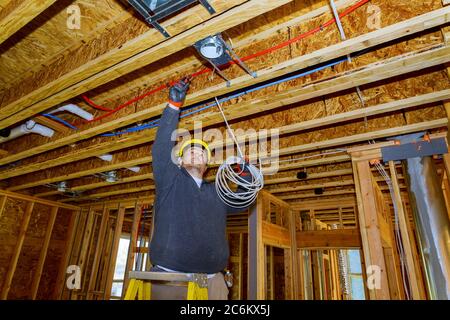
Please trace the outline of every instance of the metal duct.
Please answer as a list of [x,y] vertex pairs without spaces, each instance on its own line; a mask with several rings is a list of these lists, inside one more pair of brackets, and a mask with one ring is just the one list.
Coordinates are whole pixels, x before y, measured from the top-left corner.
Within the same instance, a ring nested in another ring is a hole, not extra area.
[[428,282],[428,290],[432,299],[449,300],[450,294],[450,223],[441,187],[433,161],[432,157],[417,158],[410,158],[405,161],[407,182],[410,194],[411,202],[411,206],[416,224],[417,233],[421,248],[421,253],[427,274]]

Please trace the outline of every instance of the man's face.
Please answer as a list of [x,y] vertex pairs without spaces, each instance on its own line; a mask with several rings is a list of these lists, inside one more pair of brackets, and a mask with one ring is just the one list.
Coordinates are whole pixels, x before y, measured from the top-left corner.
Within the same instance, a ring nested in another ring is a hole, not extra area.
[[183,153],[182,160],[182,166],[188,169],[194,167],[202,171],[202,172],[206,171],[207,163],[208,159],[207,155],[207,151],[202,148],[202,147],[194,145],[186,148]]

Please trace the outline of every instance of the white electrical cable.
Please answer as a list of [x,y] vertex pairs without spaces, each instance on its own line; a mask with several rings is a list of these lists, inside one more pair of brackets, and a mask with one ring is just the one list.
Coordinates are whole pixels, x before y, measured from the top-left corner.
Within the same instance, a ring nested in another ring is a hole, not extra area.
[[390,178],[385,169],[380,163],[376,163],[375,166],[387,184],[389,189],[390,195],[392,199],[394,210],[394,223],[395,225],[394,232],[399,251],[401,268],[402,280],[405,291],[406,297],[409,301],[411,299],[409,293],[408,286],[406,281],[407,269],[405,262],[405,254],[403,246],[401,241],[401,237],[399,228],[398,223],[398,209],[395,201],[395,197],[391,178]]
[[[228,130],[237,147],[238,157],[234,156],[230,157],[219,167],[216,175],[215,184],[217,194],[224,203],[235,208],[244,208],[249,206],[253,203],[257,196],[259,191],[264,187],[264,179],[261,170],[261,163],[259,169],[253,165],[245,163],[244,156],[235,136],[230,127],[224,113],[218,100],[215,98],[218,107],[221,113]],[[244,179],[241,175],[244,171],[244,165],[248,172],[252,179]],[[238,191],[233,191],[229,185],[238,185]],[[235,171],[236,165],[240,165],[240,170]]]
[[[347,39],[342,25],[338,11],[336,6],[334,0],[330,0],[330,5],[332,9],[333,14],[335,18],[336,22],[340,35],[342,41],[344,41]],[[350,63],[352,62],[350,53],[347,56],[348,60]]]

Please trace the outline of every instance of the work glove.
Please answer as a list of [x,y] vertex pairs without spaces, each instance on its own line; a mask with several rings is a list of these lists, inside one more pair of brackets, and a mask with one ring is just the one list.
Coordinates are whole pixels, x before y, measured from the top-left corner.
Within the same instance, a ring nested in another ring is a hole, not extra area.
[[184,103],[186,96],[187,91],[189,88],[190,82],[188,78],[183,78],[183,79],[179,81],[170,87],[169,96],[169,103],[176,107],[180,108]]

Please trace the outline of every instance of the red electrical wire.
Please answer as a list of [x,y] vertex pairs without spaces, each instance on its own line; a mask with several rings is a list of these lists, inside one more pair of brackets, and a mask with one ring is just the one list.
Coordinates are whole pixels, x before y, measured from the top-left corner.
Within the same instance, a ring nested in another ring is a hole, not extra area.
[[[273,52],[283,48],[317,33],[336,22],[336,18],[333,18],[316,28],[269,48],[241,58],[242,61],[247,61]],[[83,122],[93,122],[101,120],[122,109],[148,96],[168,88],[172,84],[176,82],[174,81],[170,84],[164,84],[142,95],[136,97],[124,103],[113,109],[109,109],[105,107],[96,104],[91,100],[87,96],[83,95],[83,99],[90,105],[95,108],[100,110],[107,111],[107,113],[88,121]],[[340,18],[343,18],[371,0],[362,0],[348,8],[339,15]],[[191,79],[212,71],[210,68],[204,68],[190,75]],[[238,63],[235,61],[230,61],[229,63],[224,65],[224,67]]]
[[112,111],[111,109],[95,104],[94,102],[85,95],[82,96],[85,101],[92,107],[99,110],[106,111]]

